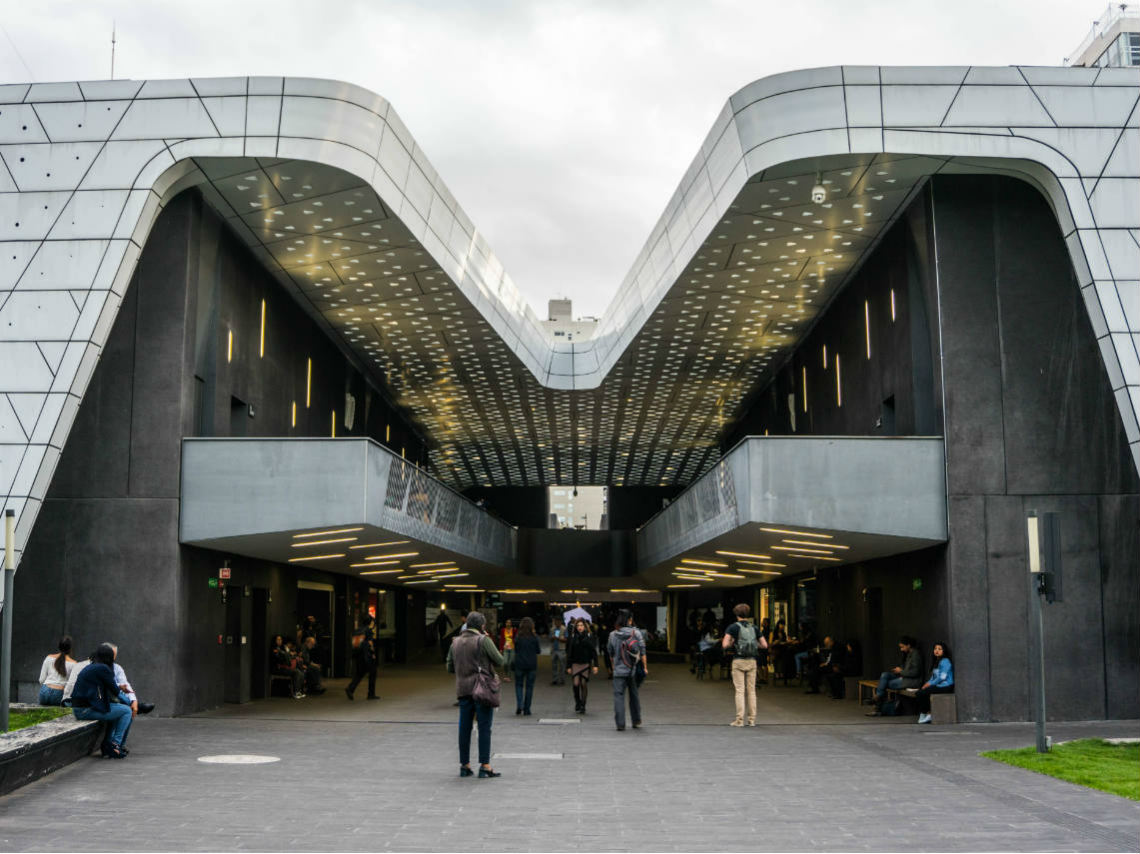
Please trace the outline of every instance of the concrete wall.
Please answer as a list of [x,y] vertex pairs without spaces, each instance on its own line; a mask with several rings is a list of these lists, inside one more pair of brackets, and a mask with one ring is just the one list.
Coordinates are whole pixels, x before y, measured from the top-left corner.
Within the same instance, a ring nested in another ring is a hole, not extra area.
[[[1140,698],[1140,485],[1128,454],[1125,433],[1056,221],[1043,198],[1027,184],[1006,178],[947,176],[934,179],[884,238],[875,254],[837,298],[772,385],[760,392],[727,441],[747,432],[792,433],[786,395],[796,394],[796,433],[874,434],[886,428],[882,402],[894,396],[896,432],[943,432],[947,458],[948,546],[821,573],[816,582],[820,632],[863,639],[866,673],[892,663],[898,634],[951,643],[958,673],[958,713],[961,720],[1022,720],[1030,717],[1028,668],[1030,645],[1024,516],[1028,509],[1061,512],[1064,555],[1064,601],[1046,607],[1047,691],[1051,718],[1076,719],[1134,716]],[[843,357],[843,407],[835,400],[834,373],[822,370],[822,345]],[[883,597],[879,629],[867,624],[865,589]],[[866,359],[863,302],[871,303],[872,359]],[[808,366],[808,414],[802,413],[802,367]],[[795,601],[789,581],[772,595]],[[895,291],[896,320],[889,323],[889,297]]]
[[[16,578],[13,677],[27,689],[37,676],[43,656],[54,650],[60,633],[71,633],[81,657],[105,639],[119,642],[123,663],[139,691],[167,714],[220,705],[224,691],[225,649],[216,642],[227,626],[220,592],[206,586],[225,556],[178,545],[180,441],[185,434],[329,436],[333,408],[343,415],[346,388],[357,396],[357,414],[351,431],[340,420],[337,435],[368,435],[416,459],[424,449],[412,428],[350,364],[193,191],[175,199],[156,222],[79,412]],[[296,583],[303,578],[338,584],[338,596],[347,597],[346,581],[330,574],[232,561],[239,591],[247,584],[274,593],[267,622],[271,633],[296,626]],[[258,357],[261,299],[267,300],[266,357]],[[308,357],[313,359],[312,407],[303,408]],[[226,362],[228,330],[236,332],[233,359]],[[232,406],[234,398],[254,407],[254,418]],[[297,426],[291,427],[291,401],[299,401]]]
[[1061,513],[1064,572],[1064,601],[1046,607],[1047,694],[1050,717],[1069,719],[1134,716],[1140,696],[1140,546],[1137,529],[1140,486],[1128,455],[1124,431],[1054,218],[1041,197],[1027,185],[1008,179],[962,177],[934,180],[930,193],[936,223],[941,301],[950,537],[949,556],[952,631],[963,679],[959,692],[959,715],[968,719],[1024,719],[1030,716],[1030,688],[1026,673],[1030,652],[1028,582],[1026,578],[1024,518],[1028,509]]

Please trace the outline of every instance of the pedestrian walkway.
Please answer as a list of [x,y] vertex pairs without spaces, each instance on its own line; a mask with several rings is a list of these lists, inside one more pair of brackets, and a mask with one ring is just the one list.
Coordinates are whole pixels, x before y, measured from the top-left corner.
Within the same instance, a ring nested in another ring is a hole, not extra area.
[[[645,729],[614,731],[608,681],[594,678],[588,715],[575,717],[569,688],[550,687],[549,670],[541,671],[532,718],[513,715],[513,684],[504,685],[504,707],[495,718],[493,745],[501,780],[458,779],[452,681],[437,664],[383,671],[378,702],[348,701],[334,679],[327,695],[301,701],[273,699],[182,718],[141,719],[131,734],[131,756],[123,762],[86,759],[0,800],[0,850],[254,850],[725,851],[1136,850],[1140,804],[978,758],[979,750],[1032,744],[1032,724],[917,726],[904,719],[865,718],[857,704],[804,695],[797,688],[761,688],[761,727],[734,729],[730,681],[695,681],[683,665],[652,665],[644,691]],[[1140,735],[1140,721],[1050,725],[1054,739]],[[205,764],[201,756],[276,756],[270,764]]]

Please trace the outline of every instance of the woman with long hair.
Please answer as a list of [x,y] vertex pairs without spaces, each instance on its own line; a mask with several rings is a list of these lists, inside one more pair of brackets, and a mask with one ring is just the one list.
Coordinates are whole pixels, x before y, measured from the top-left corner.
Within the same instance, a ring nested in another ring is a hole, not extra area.
[[38,696],[38,703],[43,706],[61,706],[64,689],[77,662],[70,655],[72,647],[72,637],[65,635],[59,640],[57,653],[46,655],[42,665],[39,680],[41,684]]
[[936,642],[933,647],[933,669],[930,677],[916,692],[919,714],[918,723],[932,723],[930,695],[937,693],[952,693],[954,689],[954,678],[952,661],[949,647],[945,643]]
[[568,673],[571,677],[577,713],[585,713],[590,675],[598,673],[598,653],[597,644],[584,619],[580,618],[576,621],[568,641],[567,652]]
[[540,646],[532,618],[528,616],[521,619],[514,643],[515,654],[513,666],[515,677],[516,715],[531,715],[531,706],[537,670],[537,662]]

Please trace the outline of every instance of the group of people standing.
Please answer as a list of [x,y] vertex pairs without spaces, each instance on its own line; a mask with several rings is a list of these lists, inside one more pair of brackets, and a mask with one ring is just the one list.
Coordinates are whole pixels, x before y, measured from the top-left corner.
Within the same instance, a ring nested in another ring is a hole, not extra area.
[[[485,778],[502,776],[490,766],[490,744],[494,705],[476,700],[480,681],[490,678],[499,668],[509,667],[514,674],[517,715],[530,715],[540,646],[532,618],[524,616],[515,632],[509,622],[503,628],[513,630],[507,635],[500,633],[503,652],[486,630],[486,616],[473,610],[453,641],[447,655],[447,670],[455,674],[459,713],[459,752],[461,777],[474,776],[470,761],[472,729],[478,727],[478,777]],[[613,630],[608,635],[606,652],[613,668],[614,721],[617,732],[626,730],[626,705],[628,701],[630,723],[634,729],[643,725],[638,687],[649,671],[644,636],[634,625],[632,613],[623,609],[616,616]],[[552,684],[564,684],[563,674],[571,677],[577,713],[585,713],[590,677],[598,672],[599,653],[597,639],[586,619],[577,619],[564,631],[559,628],[552,630]]]
[[46,655],[41,668],[38,701],[43,706],[70,706],[76,719],[101,721],[107,724],[101,744],[101,756],[120,760],[127,755],[126,740],[133,720],[137,715],[150,713],[155,708],[154,704],[139,701],[121,665],[116,662],[117,646],[111,643],[101,643],[87,660],[80,662],[71,657],[73,642],[71,636],[63,636],[58,643],[58,652]]

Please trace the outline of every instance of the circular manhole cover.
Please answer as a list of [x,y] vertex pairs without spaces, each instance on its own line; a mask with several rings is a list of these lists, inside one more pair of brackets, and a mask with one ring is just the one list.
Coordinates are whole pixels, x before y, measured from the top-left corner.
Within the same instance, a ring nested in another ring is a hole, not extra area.
[[198,761],[203,763],[214,764],[248,765],[259,764],[267,764],[280,761],[280,757],[265,755],[243,754],[223,754],[221,755],[212,755],[199,757]]

